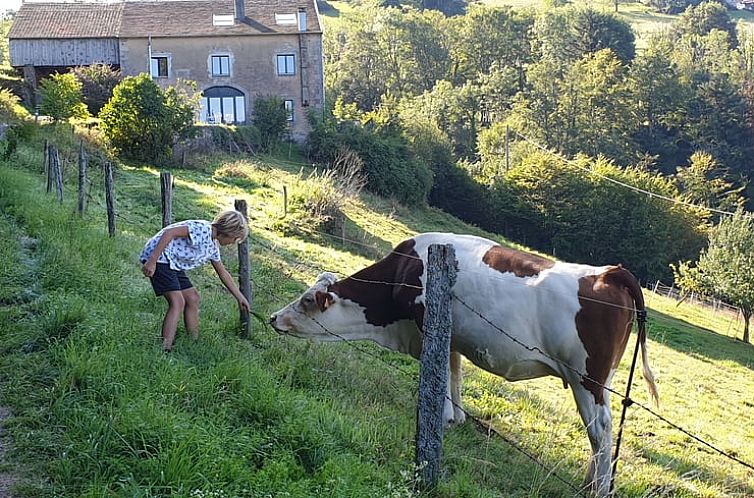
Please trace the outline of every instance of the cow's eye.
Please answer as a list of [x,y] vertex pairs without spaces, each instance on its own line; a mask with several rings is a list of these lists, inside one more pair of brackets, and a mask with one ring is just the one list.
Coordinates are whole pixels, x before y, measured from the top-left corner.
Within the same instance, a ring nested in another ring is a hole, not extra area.
[[314,302],[314,301],[313,297],[309,296],[305,296],[302,300],[302,303],[307,307],[311,306]]

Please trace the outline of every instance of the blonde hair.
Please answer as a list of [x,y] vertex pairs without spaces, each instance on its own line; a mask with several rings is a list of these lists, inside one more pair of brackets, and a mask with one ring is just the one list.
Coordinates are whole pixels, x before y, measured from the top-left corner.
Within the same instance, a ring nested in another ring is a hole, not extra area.
[[238,241],[243,241],[248,235],[248,227],[246,219],[239,211],[233,210],[228,210],[220,213],[215,217],[211,225],[216,228],[216,234],[230,237]]

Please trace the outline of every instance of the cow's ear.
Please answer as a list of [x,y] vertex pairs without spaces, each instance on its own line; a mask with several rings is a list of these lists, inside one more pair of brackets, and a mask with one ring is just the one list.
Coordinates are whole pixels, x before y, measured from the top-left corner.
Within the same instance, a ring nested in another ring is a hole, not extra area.
[[317,291],[315,295],[315,298],[320,310],[320,311],[324,312],[330,305],[333,301],[333,298],[331,294],[327,292]]

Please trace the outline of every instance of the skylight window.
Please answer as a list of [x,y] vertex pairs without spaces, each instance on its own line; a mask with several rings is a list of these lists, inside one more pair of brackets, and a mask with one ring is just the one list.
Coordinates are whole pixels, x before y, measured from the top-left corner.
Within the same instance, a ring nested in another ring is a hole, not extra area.
[[225,15],[221,15],[213,14],[213,26],[232,26],[234,23],[234,14]]
[[289,14],[280,14],[276,13],[275,18],[276,24],[281,25],[297,25],[297,20],[295,13]]

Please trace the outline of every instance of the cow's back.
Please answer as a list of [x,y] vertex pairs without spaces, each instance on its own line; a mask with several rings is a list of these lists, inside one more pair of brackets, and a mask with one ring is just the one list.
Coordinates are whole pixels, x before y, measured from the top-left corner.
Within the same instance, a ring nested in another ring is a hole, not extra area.
[[[607,284],[599,281],[599,276],[614,267],[598,267],[557,262],[535,255],[503,247],[492,241],[475,236],[435,233],[427,233],[415,237],[415,251],[426,261],[427,249],[430,244],[453,244],[459,266],[454,289],[453,319],[454,323],[453,348],[481,367],[512,380],[518,380],[552,374],[565,377],[566,364],[583,371],[586,367],[589,354],[585,345],[589,338],[581,337],[576,318],[582,310],[584,301],[578,297],[585,292],[588,299],[599,299]],[[622,305],[625,292],[614,287],[611,299]],[[426,284],[426,269],[421,278],[422,284]]]

